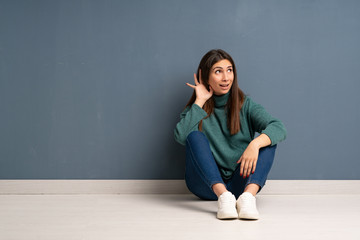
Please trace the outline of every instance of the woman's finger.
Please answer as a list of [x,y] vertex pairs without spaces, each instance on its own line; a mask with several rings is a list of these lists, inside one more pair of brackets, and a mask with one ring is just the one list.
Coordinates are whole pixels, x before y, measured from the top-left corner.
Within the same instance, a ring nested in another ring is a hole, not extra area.
[[248,176],[248,172],[249,164],[248,162],[245,166],[244,171],[244,177],[246,178]]
[[254,162],[250,161],[248,167],[246,175],[248,177],[249,176],[252,169],[253,163]]
[[246,163],[247,165],[246,159],[243,159],[242,162],[241,166],[242,164],[242,175],[245,179],[246,175],[246,169],[247,171]]
[[185,84],[194,89],[197,87],[191,84],[187,83]]
[[242,160],[240,166],[240,175],[242,176],[244,173],[244,165],[245,163],[243,159]]
[[247,160],[244,167],[244,178],[247,177],[248,173],[249,163]]
[[196,86],[200,84],[199,83],[195,73],[194,74],[194,81]]
[[240,157],[240,158],[237,162],[238,165],[242,160],[242,157]]

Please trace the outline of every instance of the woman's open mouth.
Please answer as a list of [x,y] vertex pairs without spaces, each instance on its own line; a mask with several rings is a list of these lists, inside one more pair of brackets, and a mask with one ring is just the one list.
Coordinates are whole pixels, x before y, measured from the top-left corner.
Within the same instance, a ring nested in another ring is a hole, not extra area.
[[220,88],[224,90],[227,90],[229,88],[230,84],[230,83],[226,84],[220,84]]

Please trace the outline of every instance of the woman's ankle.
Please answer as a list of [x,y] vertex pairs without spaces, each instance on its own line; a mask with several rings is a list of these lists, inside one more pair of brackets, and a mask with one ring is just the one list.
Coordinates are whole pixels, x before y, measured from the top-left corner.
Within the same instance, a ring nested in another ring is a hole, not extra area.
[[213,185],[212,184],[212,189],[213,191],[217,196],[218,197],[225,192],[229,192],[228,191],[223,183],[217,183]]
[[257,196],[256,195],[260,189],[260,186],[256,184],[252,183],[250,184],[248,184],[245,189],[244,192],[248,192],[252,194],[253,196]]

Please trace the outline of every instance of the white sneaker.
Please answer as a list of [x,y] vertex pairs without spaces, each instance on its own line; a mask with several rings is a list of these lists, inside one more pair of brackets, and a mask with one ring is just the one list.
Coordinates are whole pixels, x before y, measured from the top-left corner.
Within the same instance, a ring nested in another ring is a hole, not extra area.
[[230,192],[225,192],[219,196],[218,201],[218,207],[217,218],[220,219],[236,219],[238,218],[238,214],[236,210],[236,200],[234,195]]
[[240,195],[236,203],[237,207],[237,211],[240,219],[250,219],[255,220],[259,219],[259,213],[256,207],[256,199],[252,194],[248,192],[244,192],[244,193]]

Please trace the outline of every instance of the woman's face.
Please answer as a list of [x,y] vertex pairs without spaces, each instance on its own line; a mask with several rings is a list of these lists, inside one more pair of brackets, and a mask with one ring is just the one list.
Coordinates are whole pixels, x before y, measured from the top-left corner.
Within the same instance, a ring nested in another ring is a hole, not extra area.
[[210,70],[209,77],[209,84],[212,88],[214,92],[215,95],[222,95],[228,93],[231,88],[234,79],[233,68],[233,67],[230,61],[226,59],[224,59],[214,64]]

